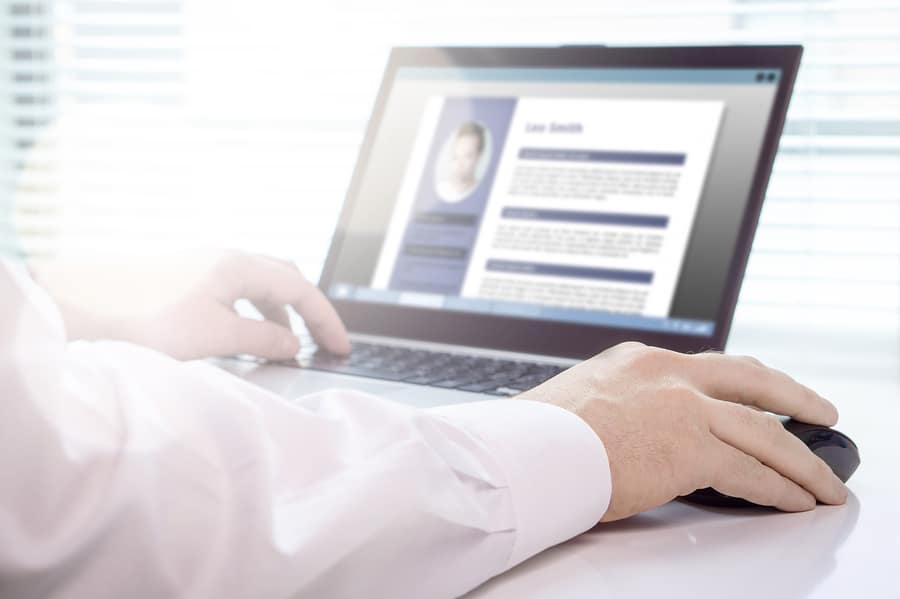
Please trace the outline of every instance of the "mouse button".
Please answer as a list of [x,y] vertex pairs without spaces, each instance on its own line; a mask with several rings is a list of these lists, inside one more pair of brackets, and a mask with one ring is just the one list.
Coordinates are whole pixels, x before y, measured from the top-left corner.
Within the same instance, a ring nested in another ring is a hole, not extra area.
[[814,425],[802,422],[792,419],[783,420],[783,425],[786,430],[799,437],[809,433],[809,432],[822,430],[822,427],[818,425]]
[[826,445],[813,449],[813,453],[827,463],[838,478],[845,482],[851,477],[859,465],[860,461],[857,455],[846,446]]
[[846,435],[837,430],[831,429],[834,434],[842,440],[844,447],[850,447],[854,450],[858,451],[858,447],[854,441]]
[[814,450],[814,447],[824,443],[835,444],[843,447],[847,446],[845,439],[841,435],[836,435],[833,431],[824,429],[809,431],[803,440]]
[[800,439],[814,452],[823,447],[832,447],[839,448],[848,453],[852,453],[858,455],[858,449],[856,445],[850,438],[836,430],[830,429],[820,429]]

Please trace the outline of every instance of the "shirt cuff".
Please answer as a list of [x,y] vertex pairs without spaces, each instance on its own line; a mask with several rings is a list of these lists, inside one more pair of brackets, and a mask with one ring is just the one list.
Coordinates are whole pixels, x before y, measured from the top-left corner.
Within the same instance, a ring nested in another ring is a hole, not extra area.
[[611,477],[607,454],[601,440],[585,421],[571,412],[555,405],[523,399],[501,399],[448,406],[432,409],[435,414],[460,426],[481,440],[506,474],[517,524],[517,532],[508,567],[512,567],[544,549],[567,540],[593,527],[608,509],[611,491]]

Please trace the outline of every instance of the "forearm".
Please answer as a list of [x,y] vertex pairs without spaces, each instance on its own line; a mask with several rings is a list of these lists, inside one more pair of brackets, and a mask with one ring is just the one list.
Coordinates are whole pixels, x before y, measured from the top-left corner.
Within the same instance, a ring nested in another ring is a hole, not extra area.
[[113,343],[76,343],[67,347],[51,317],[45,325],[30,307],[20,319],[21,302],[5,312],[10,330],[18,330],[0,349],[18,358],[5,361],[6,417],[0,421],[0,452],[9,472],[24,473],[0,483],[0,539],[16,539],[0,548],[0,595],[25,596],[51,578],[75,595],[228,597],[335,596],[451,596],[461,594],[538,551],[587,529],[602,516],[608,497],[608,471],[602,444],[582,421],[559,408],[528,402],[499,401],[422,412],[354,392],[329,392],[292,403],[202,363],[183,364],[137,347]]
[[[537,552],[588,529],[603,515],[608,492],[602,446],[558,408],[525,402],[498,401],[508,412],[447,410],[431,415],[355,393],[335,392],[305,398],[298,407],[200,364],[176,365],[158,355],[140,363],[140,372],[129,368],[148,352],[130,346],[114,357],[100,346],[76,348],[81,362],[101,365],[93,372],[70,378],[77,387],[118,389],[118,395],[90,399],[89,411],[108,410],[102,418],[117,425],[89,450],[68,439],[65,444],[87,459],[61,455],[42,456],[48,478],[69,483],[38,481],[28,494],[39,493],[66,509],[37,514],[35,504],[19,503],[25,514],[7,512],[6,522],[38,521],[47,535],[13,547],[0,562],[8,574],[27,571],[16,555],[40,556],[45,569],[31,580],[52,576],[138,597],[172,596],[219,597],[343,596],[446,597],[462,594]],[[79,567],[53,558],[64,537],[80,539],[78,552],[93,552]],[[139,566],[140,587],[115,577],[126,560]],[[561,429],[573,434],[549,435],[555,418],[567,419]],[[93,514],[73,536],[72,526],[82,512]],[[482,419],[495,421],[494,427],[468,425]],[[70,414],[81,398],[68,396]],[[101,481],[81,486],[75,481]]]

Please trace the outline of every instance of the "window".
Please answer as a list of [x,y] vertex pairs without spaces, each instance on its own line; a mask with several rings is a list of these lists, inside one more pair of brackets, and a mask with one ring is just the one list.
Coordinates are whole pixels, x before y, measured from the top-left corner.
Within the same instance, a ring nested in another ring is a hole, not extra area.
[[[390,45],[546,44],[573,43],[641,44],[804,43],[806,52],[739,304],[735,333],[745,346],[784,345],[785,351],[845,347],[850,338],[869,350],[856,358],[878,372],[896,369],[900,299],[900,1],[837,1],[713,0],[693,3],[523,0],[434,2],[405,0],[275,1],[176,0],[20,1],[5,2],[3,77],[10,92],[0,102],[4,192],[0,206],[16,206],[21,241],[29,252],[144,253],[203,245],[240,247],[294,258],[313,276],[317,274],[347,184]],[[852,357],[836,348],[841,363]]]

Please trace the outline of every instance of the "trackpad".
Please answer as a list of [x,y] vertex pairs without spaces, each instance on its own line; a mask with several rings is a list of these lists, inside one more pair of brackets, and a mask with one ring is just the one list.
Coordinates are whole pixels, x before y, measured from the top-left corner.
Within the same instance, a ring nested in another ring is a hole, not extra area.
[[364,392],[412,406],[423,408],[497,398],[474,393],[360,377],[251,361],[232,359],[215,360],[218,366],[250,382],[290,399],[321,391],[333,389],[350,389]]
[[353,376],[340,375],[331,373],[274,364],[235,359],[216,360],[217,366],[243,379],[288,398],[295,398],[321,391],[338,388],[358,390],[382,396],[389,391],[401,389],[408,386],[403,384]]

